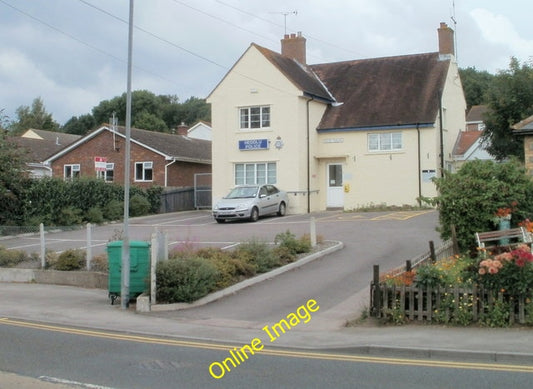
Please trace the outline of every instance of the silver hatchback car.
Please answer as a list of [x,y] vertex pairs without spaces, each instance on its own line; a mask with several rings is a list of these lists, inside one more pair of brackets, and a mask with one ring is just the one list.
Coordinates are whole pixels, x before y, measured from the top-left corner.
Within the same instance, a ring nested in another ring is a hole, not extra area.
[[260,216],[271,214],[276,214],[280,216],[285,216],[288,203],[288,197],[287,193],[270,184],[262,185],[246,185],[238,186],[231,190],[229,194],[216,203],[213,208],[213,216],[218,223],[222,223],[228,220],[248,219],[253,222],[257,221]]

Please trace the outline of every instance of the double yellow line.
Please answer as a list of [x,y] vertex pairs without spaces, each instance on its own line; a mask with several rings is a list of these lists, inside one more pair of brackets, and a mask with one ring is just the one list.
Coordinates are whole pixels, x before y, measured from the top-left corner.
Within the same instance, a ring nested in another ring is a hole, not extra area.
[[[341,354],[271,349],[263,349],[258,355],[264,355],[310,359],[314,359],[360,363],[400,365],[461,369],[529,373],[533,373],[533,366],[490,363],[478,363],[456,362],[433,360],[376,357]],[[203,349],[228,351],[237,345],[231,345],[193,341],[188,341],[108,332],[74,328],[43,324],[14,320],[7,318],[0,318],[0,325],[6,325],[84,336],[132,342]]]

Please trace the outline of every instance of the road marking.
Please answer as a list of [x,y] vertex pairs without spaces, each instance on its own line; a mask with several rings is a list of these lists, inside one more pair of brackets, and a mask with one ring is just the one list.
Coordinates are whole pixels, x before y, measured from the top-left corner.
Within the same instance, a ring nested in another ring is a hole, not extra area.
[[[310,359],[314,359],[363,363],[431,367],[474,370],[483,370],[511,372],[533,373],[533,366],[491,363],[457,362],[433,360],[362,356],[341,354],[273,349],[264,349],[259,353],[264,355]],[[0,324],[69,334],[124,341],[162,345],[226,351],[237,345],[229,345],[196,341],[189,341],[134,335],[107,332],[96,330],[88,330],[52,325],[41,324],[3,318]]]
[[52,383],[59,384],[74,386],[91,389],[114,389],[110,387],[91,384],[84,383],[68,380],[58,378],[54,377],[44,376],[40,376],[39,379],[43,381]]
[[378,216],[370,219],[371,220],[375,221],[384,220],[398,220],[402,221],[410,219],[430,212],[433,212],[433,210],[425,210],[423,211],[401,211]]

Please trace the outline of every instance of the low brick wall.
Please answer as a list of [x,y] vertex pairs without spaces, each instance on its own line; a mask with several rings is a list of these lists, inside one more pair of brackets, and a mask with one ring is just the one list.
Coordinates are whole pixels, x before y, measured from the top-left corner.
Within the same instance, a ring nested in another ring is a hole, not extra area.
[[46,284],[51,284],[73,286],[86,288],[103,289],[108,289],[108,273],[80,271],[58,271],[52,270],[30,269],[0,268],[0,282],[32,282]]

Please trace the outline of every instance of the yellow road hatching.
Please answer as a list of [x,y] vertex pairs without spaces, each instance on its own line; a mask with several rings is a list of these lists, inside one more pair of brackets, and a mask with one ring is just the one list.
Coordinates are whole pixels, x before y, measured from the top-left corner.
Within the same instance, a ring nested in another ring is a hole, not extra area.
[[[490,363],[457,362],[436,360],[378,357],[362,356],[343,354],[303,351],[296,351],[277,349],[262,349],[259,354],[284,357],[341,361],[359,363],[367,363],[397,365],[419,366],[445,368],[512,372],[533,373],[533,366]],[[86,330],[60,326],[41,324],[2,318],[0,325],[6,325],[31,328],[40,330],[100,338],[141,343],[215,350],[229,350],[235,345],[226,345],[208,342],[185,341],[181,340],[138,335],[114,333],[97,330]]]
[[378,215],[380,216],[371,216],[371,214],[361,213],[346,213],[331,215],[323,217],[317,218],[317,221],[321,222],[328,221],[347,221],[362,220],[379,221],[392,220],[403,221],[432,212],[434,210],[421,210],[419,211],[399,211]]

